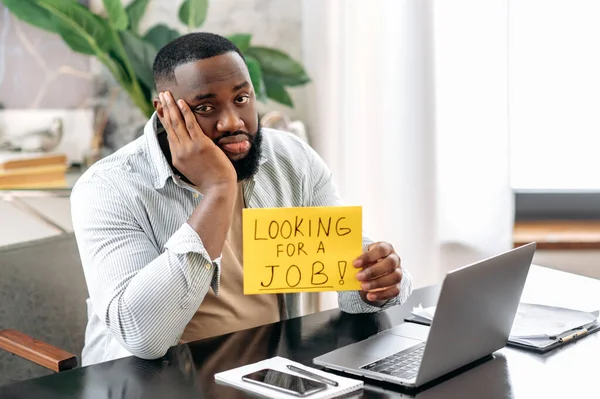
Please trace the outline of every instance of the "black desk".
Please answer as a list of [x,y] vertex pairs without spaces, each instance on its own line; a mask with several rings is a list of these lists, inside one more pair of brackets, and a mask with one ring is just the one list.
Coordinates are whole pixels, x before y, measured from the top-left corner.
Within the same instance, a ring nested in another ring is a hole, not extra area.
[[[279,355],[310,365],[315,356],[359,340],[400,323],[416,304],[434,305],[440,288],[428,287],[416,291],[405,306],[374,315],[348,315],[335,310],[320,313],[173,348],[164,359],[154,361],[126,358],[6,386],[0,388],[0,398],[189,398],[216,398],[223,399],[248,397],[244,392],[214,383],[214,373]],[[416,394],[416,398],[555,398],[600,397],[597,386],[599,380],[598,367],[600,360],[600,334],[595,334],[545,355],[539,355],[507,347],[497,352],[493,358]],[[533,267],[523,297],[523,301],[541,301],[555,305],[600,308],[600,281],[538,267]],[[361,397],[372,398],[390,398],[415,397],[394,386],[367,383]]]

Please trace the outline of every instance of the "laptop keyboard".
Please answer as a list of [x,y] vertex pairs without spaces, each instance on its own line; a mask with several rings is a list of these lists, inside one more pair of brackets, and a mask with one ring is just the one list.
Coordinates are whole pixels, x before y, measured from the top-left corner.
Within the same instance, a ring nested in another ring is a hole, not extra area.
[[405,379],[409,379],[416,376],[420,366],[424,351],[425,343],[423,343],[400,352],[393,354],[362,367],[361,368],[369,371],[381,373]]

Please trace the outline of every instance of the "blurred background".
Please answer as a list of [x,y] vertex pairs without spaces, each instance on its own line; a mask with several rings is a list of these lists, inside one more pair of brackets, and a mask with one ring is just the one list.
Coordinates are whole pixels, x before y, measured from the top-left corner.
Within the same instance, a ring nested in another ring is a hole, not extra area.
[[[89,165],[135,139],[152,111],[151,60],[159,47],[187,31],[209,31],[229,36],[244,52],[261,100],[259,109],[264,124],[290,131],[306,140],[328,163],[347,205],[363,205],[364,229],[374,239],[392,242],[418,286],[439,282],[446,271],[533,240],[538,241],[536,264],[600,278],[600,111],[600,3],[593,0],[227,0],[124,0],[107,11],[102,0],[77,1],[65,0],[0,0],[0,248],[72,232],[68,197],[71,185]],[[319,308],[336,306],[331,295],[323,295]]]

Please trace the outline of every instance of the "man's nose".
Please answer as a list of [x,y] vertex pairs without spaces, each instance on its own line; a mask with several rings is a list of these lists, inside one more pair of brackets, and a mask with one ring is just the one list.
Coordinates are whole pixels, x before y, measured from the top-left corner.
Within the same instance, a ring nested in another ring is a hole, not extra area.
[[230,109],[231,110],[225,110],[222,114],[217,124],[217,129],[222,132],[233,132],[243,129],[244,123],[239,116],[235,111]]

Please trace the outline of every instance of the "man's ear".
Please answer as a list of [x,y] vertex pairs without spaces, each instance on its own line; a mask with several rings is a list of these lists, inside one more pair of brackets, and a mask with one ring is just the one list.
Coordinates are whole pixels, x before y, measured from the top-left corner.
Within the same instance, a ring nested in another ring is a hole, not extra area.
[[160,118],[163,118],[163,108],[161,103],[157,96],[156,98],[153,99],[153,105],[157,113]]

